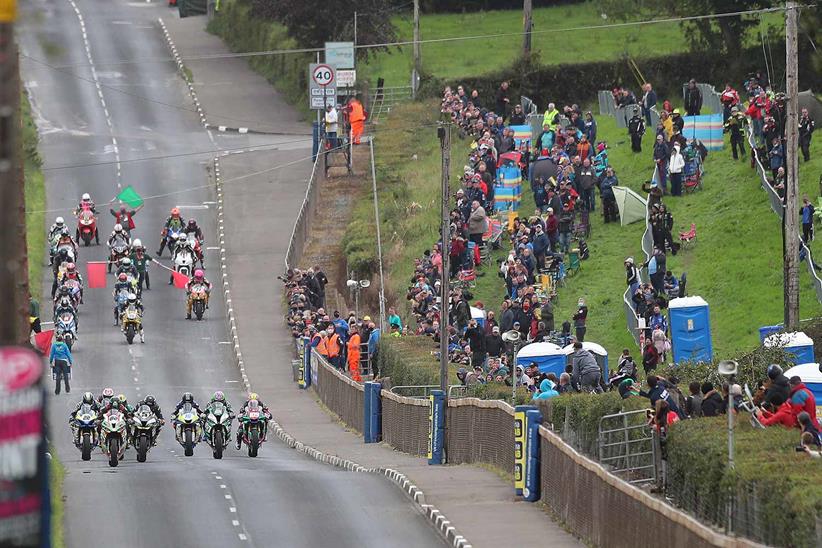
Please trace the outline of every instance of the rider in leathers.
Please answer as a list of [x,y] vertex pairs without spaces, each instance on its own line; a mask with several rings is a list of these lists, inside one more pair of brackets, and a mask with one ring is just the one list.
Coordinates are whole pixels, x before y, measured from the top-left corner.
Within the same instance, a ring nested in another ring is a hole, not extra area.
[[126,448],[131,444],[132,432],[131,425],[133,414],[133,409],[128,405],[127,400],[124,395],[121,394],[117,396],[110,398],[109,402],[101,409],[100,414],[101,418],[103,416],[112,409],[116,409],[122,412],[125,417],[126,423]]
[[[263,413],[267,420],[271,420],[272,416],[268,408],[256,393],[250,393],[248,399],[241,408],[237,416],[241,419],[245,414],[250,401],[257,401]],[[242,444],[242,420],[238,428],[236,438],[236,449],[239,450]]]
[[199,244],[199,248],[194,250],[202,267],[204,268],[204,261],[203,246],[205,245],[203,233],[196,220],[192,218],[190,218],[184,230],[184,234],[194,234]]
[[117,297],[121,290],[125,290],[129,293],[131,293],[133,287],[131,282],[129,282],[126,273],[121,273],[118,277],[117,281],[115,284],[113,293],[114,301],[114,313],[115,325],[119,325],[120,314],[121,312],[120,305],[117,300]]
[[71,300],[68,296],[64,296],[60,298],[54,311],[54,316],[55,320],[62,314],[68,312],[72,314],[73,316],[76,328],[79,330],[79,318],[74,307],[71,302]]
[[117,268],[116,274],[119,278],[119,274],[124,273],[131,276],[136,282],[139,278],[139,274],[137,269],[132,260],[128,257],[123,257],[125,258],[120,259],[119,264]]
[[186,284],[187,298],[187,310],[186,319],[191,319],[193,302],[192,289],[195,285],[201,284],[206,287],[206,294],[205,305],[207,310],[208,308],[209,299],[212,286],[212,284],[206,279],[202,270],[196,270],[192,279]]
[[[221,403],[225,406],[225,410],[228,412],[230,420],[234,419],[236,415],[235,415],[231,406],[227,399],[222,391],[216,391],[213,395],[209,401],[204,408],[203,412],[204,420],[205,422],[205,418],[211,410],[215,403]],[[207,434],[205,427],[203,431],[204,438]]]
[[113,231],[108,239],[108,245],[110,249],[114,242],[119,239],[123,241],[127,246],[131,246],[131,240],[129,235],[124,229],[122,225],[116,224]]
[[138,409],[144,405],[148,406],[152,412],[157,418],[159,422],[155,432],[153,445],[156,445],[160,430],[165,423],[165,421],[160,407],[153,395],[148,395],[137,403],[135,408]]
[[96,400],[91,392],[85,392],[80,402],[75,406],[74,410],[70,413],[69,420],[69,424],[74,424],[76,414],[84,404],[88,404],[92,410],[99,413],[100,409],[100,406]]
[[167,238],[168,230],[173,227],[181,229],[185,227],[185,222],[180,214],[179,209],[175,207],[171,210],[171,214],[167,219],[161,234],[162,236],[160,248],[157,253],[158,257],[161,257],[167,243]]

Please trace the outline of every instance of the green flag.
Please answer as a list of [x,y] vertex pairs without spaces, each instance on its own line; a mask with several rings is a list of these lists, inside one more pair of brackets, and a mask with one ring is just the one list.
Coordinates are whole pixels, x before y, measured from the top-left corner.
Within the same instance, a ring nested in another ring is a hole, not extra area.
[[141,196],[130,185],[125,188],[118,194],[116,198],[121,202],[128,204],[131,208],[135,209],[141,206],[144,202]]

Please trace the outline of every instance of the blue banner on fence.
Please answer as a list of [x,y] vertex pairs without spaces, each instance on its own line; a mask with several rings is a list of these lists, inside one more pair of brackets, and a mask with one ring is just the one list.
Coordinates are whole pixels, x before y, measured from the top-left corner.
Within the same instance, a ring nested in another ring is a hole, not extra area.
[[443,453],[445,420],[445,393],[441,390],[432,390],[429,399],[429,428],[428,451],[428,465],[436,465],[444,463]]
[[527,430],[526,439],[526,453],[525,478],[523,492],[523,496],[527,501],[532,502],[539,500],[540,496],[540,446],[539,427],[542,423],[542,413],[537,409],[531,409],[526,412],[526,426]]

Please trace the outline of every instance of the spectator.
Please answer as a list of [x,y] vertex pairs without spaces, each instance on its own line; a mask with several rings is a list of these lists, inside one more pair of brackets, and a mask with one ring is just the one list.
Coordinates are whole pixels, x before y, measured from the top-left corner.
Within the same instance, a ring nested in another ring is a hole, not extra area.
[[626,270],[626,282],[628,286],[630,295],[634,295],[641,281],[639,269],[635,266],[633,257],[627,257],[624,263]]
[[495,98],[495,112],[504,120],[507,116],[507,111],[510,101],[508,94],[509,82],[503,81],[497,91]]
[[482,245],[484,233],[488,230],[488,221],[485,209],[481,206],[479,201],[475,200],[471,204],[471,212],[468,223],[469,240],[479,245]]
[[584,341],[585,334],[587,329],[586,325],[588,313],[588,309],[584,299],[580,297],[577,304],[577,309],[572,318],[574,323],[576,341],[580,343]]
[[695,116],[700,114],[703,100],[702,94],[696,84],[696,80],[691,79],[688,83],[684,96],[684,103],[687,116]]
[[788,378],[784,375],[781,367],[776,364],[770,364],[767,369],[767,376],[769,380],[764,396],[764,402],[775,408],[779,406],[790,398],[791,393],[791,389]]
[[595,120],[591,111],[587,111],[585,115],[584,129],[583,133],[584,133],[588,142],[592,144],[596,143],[597,129],[597,125]]
[[819,425],[816,414],[816,402],[813,394],[802,381],[799,376],[792,376],[789,381],[790,389],[790,397],[789,401],[796,415],[803,411],[807,413],[811,422],[815,428],[819,429]]
[[660,357],[660,362],[664,362],[671,347],[670,342],[667,338],[665,332],[660,328],[656,328],[652,330],[652,335],[651,337],[655,348]]
[[734,160],[738,159],[737,148],[739,153],[744,159],[745,155],[745,146],[744,129],[747,124],[747,119],[744,114],[740,113],[737,106],[733,106],[730,110],[730,113],[725,122],[724,131],[730,134],[730,142],[732,150],[732,156]]
[[551,129],[555,131],[559,124],[559,118],[560,114],[556,107],[554,103],[549,103],[547,108],[544,114],[543,121],[543,127],[547,126]]
[[701,392],[701,388],[699,382],[693,380],[689,385],[689,395],[686,400],[685,410],[687,415],[692,418],[697,418],[702,416],[702,406],[703,396]]
[[809,114],[808,109],[802,108],[801,115],[799,122],[799,145],[805,162],[809,162],[811,158],[810,153],[810,146],[813,132],[815,128],[815,121]]
[[[648,323],[651,330],[661,330],[663,334],[667,333],[668,326],[666,317],[661,311],[660,305],[655,305],[654,307]],[[657,349],[662,353],[662,349],[661,351],[658,347]]]
[[559,378],[559,384],[555,388],[559,394],[568,393],[572,391],[571,379],[571,375],[566,372],[562,372]]
[[395,326],[399,329],[402,330],[403,327],[402,322],[400,317],[397,313],[395,307],[389,307],[388,312],[388,322],[390,326]]
[[647,397],[650,401],[652,406],[656,406],[657,401],[666,401],[670,410],[680,416],[683,414],[677,405],[669,389],[670,385],[665,379],[654,375],[647,375],[646,382],[650,388],[648,392],[641,391],[640,395]]
[[768,154],[770,168],[775,179],[776,179],[779,168],[783,167],[784,159],[784,149],[778,136],[772,139],[772,146]]
[[542,400],[546,400],[559,395],[559,392],[555,388],[555,383],[549,379],[545,378],[540,382],[539,389],[533,396],[533,400],[537,401]]
[[777,408],[775,412],[771,412],[764,408],[756,411],[757,417],[760,422],[763,426],[770,426],[779,424],[788,428],[793,428],[797,426],[797,417],[790,403],[786,401]]
[[701,385],[702,399],[701,406],[702,416],[709,417],[717,416],[725,413],[726,407],[722,397],[715,389],[711,382],[706,381]]
[[818,447],[822,447],[822,433],[818,427],[812,423],[810,414],[805,411],[801,411],[797,416],[797,420],[803,433],[809,433],[813,438],[813,443]]
[[572,357],[572,370],[571,377],[574,384],[579,387],[580,391],[585,393],[592,392],[598,389],[602,374],[600,367],[593,355],[588,350],[583,349],[582,342],[578,341],[573,344],[574,351]]
[[595,198],[594,191],[597,181],[597,177],[589,159],[586,158],[582,163],[575,177],[575,182],[581,196],[583,205],[587,210],[591,212],[595,211]]
[[813,239],[813,227],[815,207],[811,204],[807,195],[803,196],[803,205],[800,210],[800,214],[802,223],[803,240],[806,245],[810,243]]
[[669,142],[673,135],[673,118],[668,110],[663,109],[660,113],[660,119],[657,131],[657,134],[661,134],[663,136],[665,143]]
[[468,323],[468,327],[465,333],[465,339],[467,340],[471,350],[471,367],[484,366],[486,357],[485,336],[475,319],[471,319]]
[[658,181],[664,193],[667,192],[667,177],[668,161],[670,156],[670,152],[667,145],[663,134],[657,134],[653,152],[653,158],[657,168],[656,172],[658,176]]
[[522,105],[519,104],[515,105],[513,113],[512,113],[509,121],[511,125],[524,125],[526,122],[526,116],[522,109]]
[[628,130],[631,140],[631,147],[633,152],[637,153],[641,152],[641,146],[642,138],[645,132],[645,122],[639,112],[635,112],[631,119],[628,122]]
[[805,453],[810,457],[817,459],[822,457],[822,452],[820,452],[819,447],[814,442],[814,438],[812,434],[808,432],[803,432],[800,439],[800,446],[796,449]]
[[727,123],[732,114],[732,109],[736,107],[740,102],[740,98],[738,92],[732,87],[730,83],[726,83],[725,88],[720,96],[720,101],[723,106],[723,123]]
[[650,83],[646,82],[642,88],[644,92],[642,99],[642,113],[643,113],[646,125],[651,126],[651,109],[655,107],[657,103],[657,96]]
[[605,223],[613,222],[617,222],[618,211],[617,210],[616,197],[613,190],[620,183],[614,173],[613,168],[609,166],[605,170],[605,174],[600,183],[600,190],[603,203],[603,214]]
[[650,338],[646,339],[642,358],[643,366],[646,376],[650,375],[651,371],[655,370],[660,360],[660,356],[652,340]]
[[671,194],[674,196],[681,196],[682,192],[683,173],[685,166],[685,161],[683,156],[680,151],[680,143],[675,141],[668,163],[668,168],[671,179]]
[[331,149],[337,149],[338,118],[338,114],[336,108],[332,105],[327,105],[324,118],[325,126],[325,134]]

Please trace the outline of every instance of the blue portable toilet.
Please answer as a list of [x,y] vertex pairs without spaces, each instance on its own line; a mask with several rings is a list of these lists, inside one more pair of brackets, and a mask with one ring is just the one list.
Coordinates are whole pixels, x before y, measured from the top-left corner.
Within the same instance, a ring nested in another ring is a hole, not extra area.
[[710,328],[709,309],[708,303],[698,295],[673,299],[668,303],[670,336],[672,347],[674,364],[683,361],[711,361],[713,352]]
[[[585,341],[582,343],[583,349],[588,350],[593,355],[601,369],[603,376],[603,380],[607,383],[609,377],[608,354],[604,347],[594,342]],[[573,343],[562,348],[567,357],[566,363],[568,364],[572,363],[572,355],[574,351]]]
[[794,358],[789,361],[795,364],[800,364],[811,363],[815,361],[813,346],[813,340],[803,332],[794,332],[790,333],[778,333],[770,335],[765,339],[764,344],[765,348],[782,347],[787,352],[793,354]]
[[784,326],[780,324],[776,325],[768,326],[763,326],[759,328],[760,343],[764,343],[767,338],[772,334],[780,332],[784,330]]
[[822,411],[822,373],[819,368],[819,363],[804,363],[796,366],[789,369],[784,373],[786,377],[799,376],[808,389],[813,393],[817,406],[817,416],[820,416],[820,411]]
[[485,328],[486,314],[484,310],[476,307],[471,306],[470,309],[471,318],[477,321],[478,327]]
[[566,360],[566,356],[563,350],[558,345],[547,342],[540,342],[527,345],[520,349],[517,355],[517,364],[526,367],[534,361],[538,366],[541,373],[554,373],[558,378],[565,370]]

